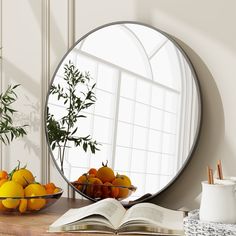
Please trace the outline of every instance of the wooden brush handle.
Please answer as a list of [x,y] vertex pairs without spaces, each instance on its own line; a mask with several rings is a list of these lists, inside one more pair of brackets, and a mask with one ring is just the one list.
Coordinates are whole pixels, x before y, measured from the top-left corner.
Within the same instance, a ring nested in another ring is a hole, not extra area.
[[217,167],[218,171],[218,175],[219,179],[223,179],[223,175],[222,166],[221,160],[218,160]]
[[211,179],[210,168],[211,167],[207,166],[207,174],[208,180],[208,184],[211,184]]

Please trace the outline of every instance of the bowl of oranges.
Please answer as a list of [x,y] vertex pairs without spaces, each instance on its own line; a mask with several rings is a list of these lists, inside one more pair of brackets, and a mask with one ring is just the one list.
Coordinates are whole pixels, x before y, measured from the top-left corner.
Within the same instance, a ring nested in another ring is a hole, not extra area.
[[0,212],[17,212],[21,213],[34,212],[44,209],[48,207],[57,201],[61,196],[63,192],[61,188],[56,187],[54,183],[50,183],[43,185],[35,181],[35,177],[33,176],[32,172],[25,167],[20,168],[20,164],[9,173],[4,170],[0,170]]
[[118,174],[120,173],[115,174],[112,168],[108,167],[108,161],[106,164],[102,163],[102,166],[98,169],[94,168],[90,168],[87,173],[85,173],[76,180],[71,183],[77,190],[85,196],[92,200],[98,200],[106,198],[114,198],[121,201],[129,197],[132,193],[136,191],[136,187],[132,185],[132,183],[129,177],[123,174]]

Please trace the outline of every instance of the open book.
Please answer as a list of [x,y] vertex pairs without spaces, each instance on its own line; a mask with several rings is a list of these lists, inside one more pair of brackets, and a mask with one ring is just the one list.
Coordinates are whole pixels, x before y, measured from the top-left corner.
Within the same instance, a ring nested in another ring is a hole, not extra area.
[[106,233],[129,234],[133,234],[176,235],[184,235],[183,226],[183,221],[184,213],[180,211],[169,210],[151,203],[140,203],[133,206],[130,209],[126,210],[119,201],[109,198],[84,207],[72,209],[69,210],[52,224],[49,227],[49,232],[62,232],[66,231],[75,232],[91,232]]

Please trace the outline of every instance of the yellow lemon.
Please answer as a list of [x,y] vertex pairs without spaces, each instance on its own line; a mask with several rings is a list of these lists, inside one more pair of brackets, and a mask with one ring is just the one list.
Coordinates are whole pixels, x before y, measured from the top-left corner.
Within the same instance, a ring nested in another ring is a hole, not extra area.
[[60,189],[56,187],[57,188],[55,188],[53,193],[55,194],[60,192]]
[[127,186],[131,186],[131,181],[129,177],[125,175],[123,175],[117,174],[116,178],[120,178],[124,179],[127,185]]
[[20,184],[24,187],[25,187],[29,184],[33,183],[35,180],[34,176],[33,175],[28,169],[23,168],[18,170],[13,173],[12,180]]
[[20,201],[21,200],[15,199],[11,199],[13,197],[24,197],[24,191],[22,186],[18,183],[14,181],[8,181],[4,183],[3,184],[0,188],[0,197],[5,197],[9,198],[9,199],[3,200],[2,203],[4,207],[9,208],[15,208],[19,205]]
[[0,211],[6,211],[7,209],[7,207],[6,209],[2,203],[2,201],[0,201]]
[[0,182],[0,187],[6,182],[9,180],[5,179],[1,179]]
[[20,202],[19,208],[19,212],[22,213],[26,212],[27,208],[27,199],[21,199]]
[[[26,197],[41,196],[47,195],[46,189],[40,184],[34,183],[36,184],[29,184],[25,189],[25,195]],[[31,210],[40,210],[46,204],[46,200],[41,198],[41,199],[36,198],[34,199],[29,199],[28,202],[28,208]]]

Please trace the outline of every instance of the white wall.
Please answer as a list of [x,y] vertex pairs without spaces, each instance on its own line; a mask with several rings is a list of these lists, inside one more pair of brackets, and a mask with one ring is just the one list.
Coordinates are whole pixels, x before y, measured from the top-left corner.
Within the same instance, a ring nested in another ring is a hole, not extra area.
[[222,159],[225,175],[236,175],[236,112],[235,107],[236,95],[235,91],[236,85],[236,1],[211,0],[205,1],[181,0],[177,1],[167,0],[102,0],[98,1],[88,0],[40,0],[1,0],[1,36],[0,41],[2,48],[1,75],[1,82],[3,90],[9,83],[19,83],[23,85],[18,89],[19,99],[17,103],[17,109],[21,111],[18,117],[30,125],[27,137],[13,142],[9,147],[2,146],[1,159],[2,167],[9,170],[16,165],[18,159],[27,164],[33,171],[39,180],[46,181],[50,177],[52,181],[65,186],[64,182],[51,162],[49,171],[47,171],[48,162],[43,123],[43,111],[47,85],[58,63],[72,42],[95,27],[114,21],[133,20],[150,24],[174,36],[187,53],[194,65],[201,85],[203,105],[203,112],[202,129],[197,147],[191,162],[178,180],[167,190],[153,200],[161,205],[173,208],[185,207],[194,208],[198,206],[201,189],[200,181],[206,178],[206,164],[215,165],[217,159]]

